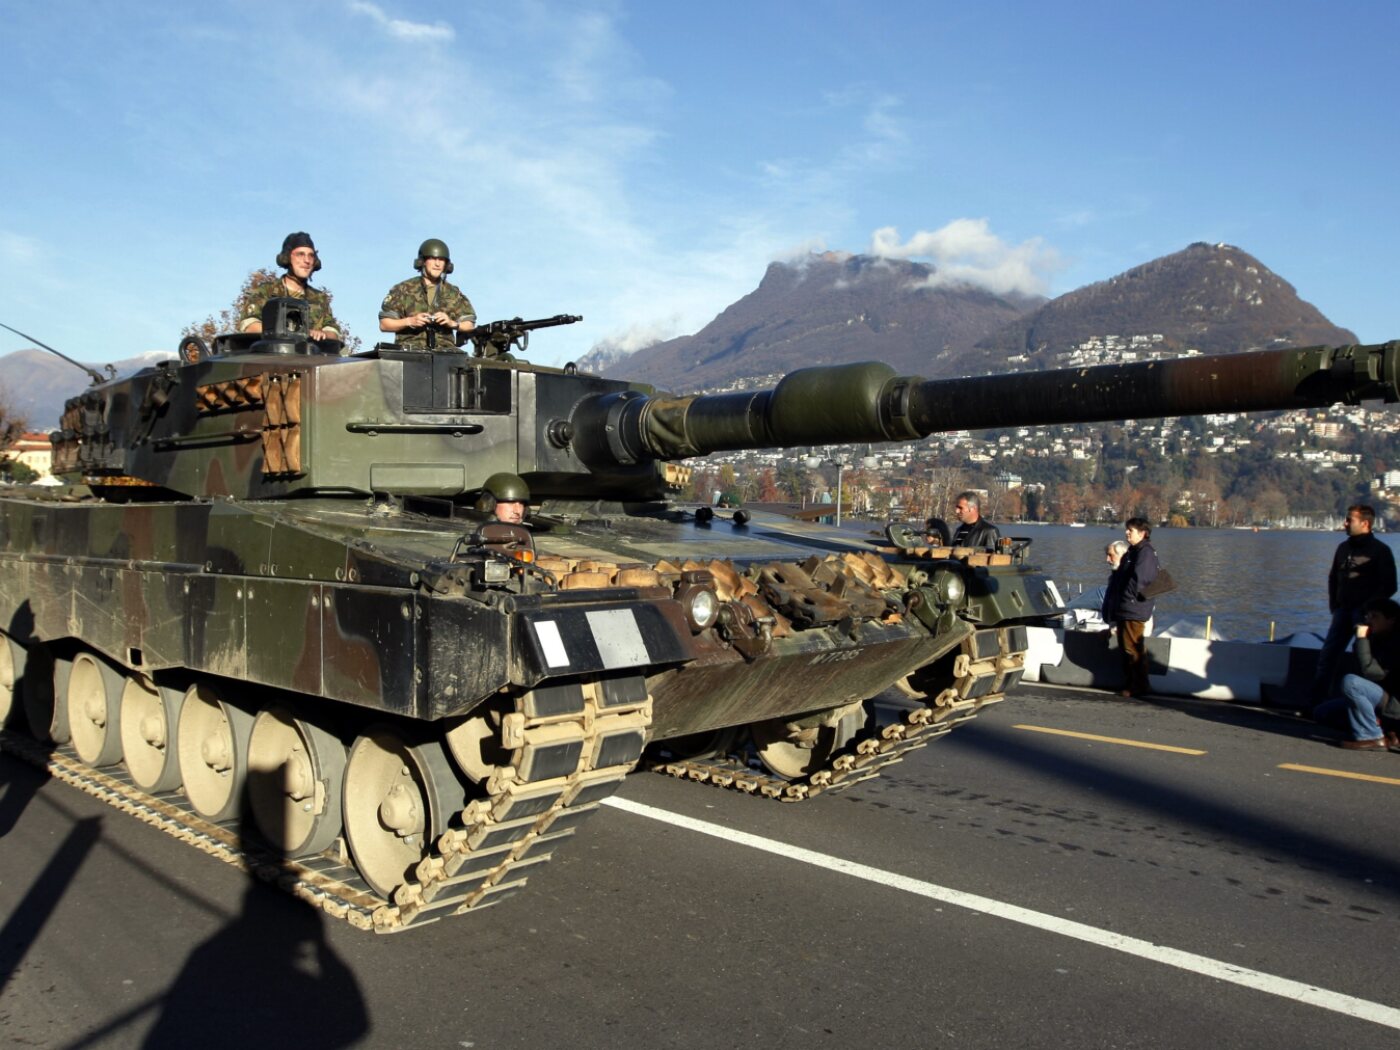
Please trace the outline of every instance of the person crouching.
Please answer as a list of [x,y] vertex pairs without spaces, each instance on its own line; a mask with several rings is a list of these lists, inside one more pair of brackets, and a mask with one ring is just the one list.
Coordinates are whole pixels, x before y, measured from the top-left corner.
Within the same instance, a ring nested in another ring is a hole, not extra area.
[[[1338,742],[1339,747],[1351,750],[1384,750],[1388,747],[1400,747],[1400,734],[1393,729],[1400,724],[1400,620],[1400,604],[1389,598],[1376,598],[1366,603],[1362,610],[1362,620],[1355,628],[1355,651],[1362,673],[1343,675],[1340,695],[1316,707],[1314,717],[1320,722],[1346,727],[1352,738]],[[1388,731],[1383,728],[1382,719],[1393,728]]]

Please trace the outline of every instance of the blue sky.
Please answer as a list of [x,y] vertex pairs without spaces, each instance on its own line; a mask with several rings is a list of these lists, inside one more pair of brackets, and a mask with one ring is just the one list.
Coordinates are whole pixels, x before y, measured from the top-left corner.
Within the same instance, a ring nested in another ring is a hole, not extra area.
[[[985,286],[1057,295],[1199,241],[1227,241],[1255,255],[1325,313],[1369,342],[1400,337],[1395,268],[1400,236],[1400,94],[1394,75],[1400,3],[1351,3],[860,3],[598,3],[324,0],[295,4],[207,0],[201,4],[0,0],[0,319],[81,358],[101,361],[174,346],[181,327],[227,307],[250,268],[270,265],[286,232],[305,229],[315,237],[339,316],[368,344],[377,338],[377,305],[429,235],[450,243],[460,283],[484,318],[582,313],[585,323],[539,335],[531,359],[561,364],[603,341],[631,346],[696,330],[758,283],[767,264],[820,248],[916,257]],[[0,354],[25,345],[1,330]]]

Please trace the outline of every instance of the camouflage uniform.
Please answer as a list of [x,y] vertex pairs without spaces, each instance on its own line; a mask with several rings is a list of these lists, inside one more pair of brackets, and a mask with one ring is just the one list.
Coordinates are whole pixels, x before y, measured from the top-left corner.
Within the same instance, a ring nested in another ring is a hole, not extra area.
[[[378,316],[382,319],[400,319],[420,312],[433,313],[444,311],[458,323],[476,320],[476,313],[469,300],[456,286],[443,279],[437,286],[433,302],[429,303],[424,279],[419,275],[395,285],[385,296]],[[395,334],[396,349],[427,350],[427,328],[414,330],[402,330]],[[453,348],[455,341],[454,334],[442,331],[439,325],[435,334],[438,348]]]
[[298,295],[288,290],[282,277],[258,285],[250,290],[241,312],[239,331],[246,331],[250,323],[261,320],[263,308],[270,299],[277,297],[305,298],[310,304],[310,321],[312,329],[329,329],[334,331],[337,338],[343,338],[342,326],[332,313],[328,293],[307,285],[303,294]]

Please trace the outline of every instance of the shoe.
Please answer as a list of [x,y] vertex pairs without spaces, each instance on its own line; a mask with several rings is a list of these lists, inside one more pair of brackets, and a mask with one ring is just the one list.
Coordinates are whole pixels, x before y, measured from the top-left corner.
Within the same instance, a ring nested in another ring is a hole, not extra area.
[[1384,738],[1384,743],[1388,750],[1400,752],[1400,732],[1390,731],[1386,731]]
[[1343,740],[1336,743],[1339,748],[1350,750],[1385,750],[1387,746],[1384,736],[1378,738],[1359,740]]
[[1135,695],[1129,690],[1120,690],[1116,695],[1121,698],[1131,698]]

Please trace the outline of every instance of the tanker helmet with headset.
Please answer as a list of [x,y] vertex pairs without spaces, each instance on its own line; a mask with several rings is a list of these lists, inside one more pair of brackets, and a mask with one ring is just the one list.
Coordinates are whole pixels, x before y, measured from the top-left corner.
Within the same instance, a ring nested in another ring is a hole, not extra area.
[[444,276],[452,273],[454,268],[448,247],[441,239],[431,238],[421,244],[413,264],[415,270],[421,272],[426,258],[439,258],[445,260]]
[[489,514],[494,512],[499,502],[511,502],[528,503],[530,499],[528,484],[519,476],[513,473],[503,471],[495,473],[488,478],[479,491],[475,504],[477,511]]
[[283,269],[290,271],[291,267],[290,258],[291,251],[298,248],[309,248],[316,254],[312,272],[317,272],[322,268],[322,264],[313,242],[309,234],[303,231],[299,231],[289,234],[284,240],[281,251],[276,258],[276,264]]

